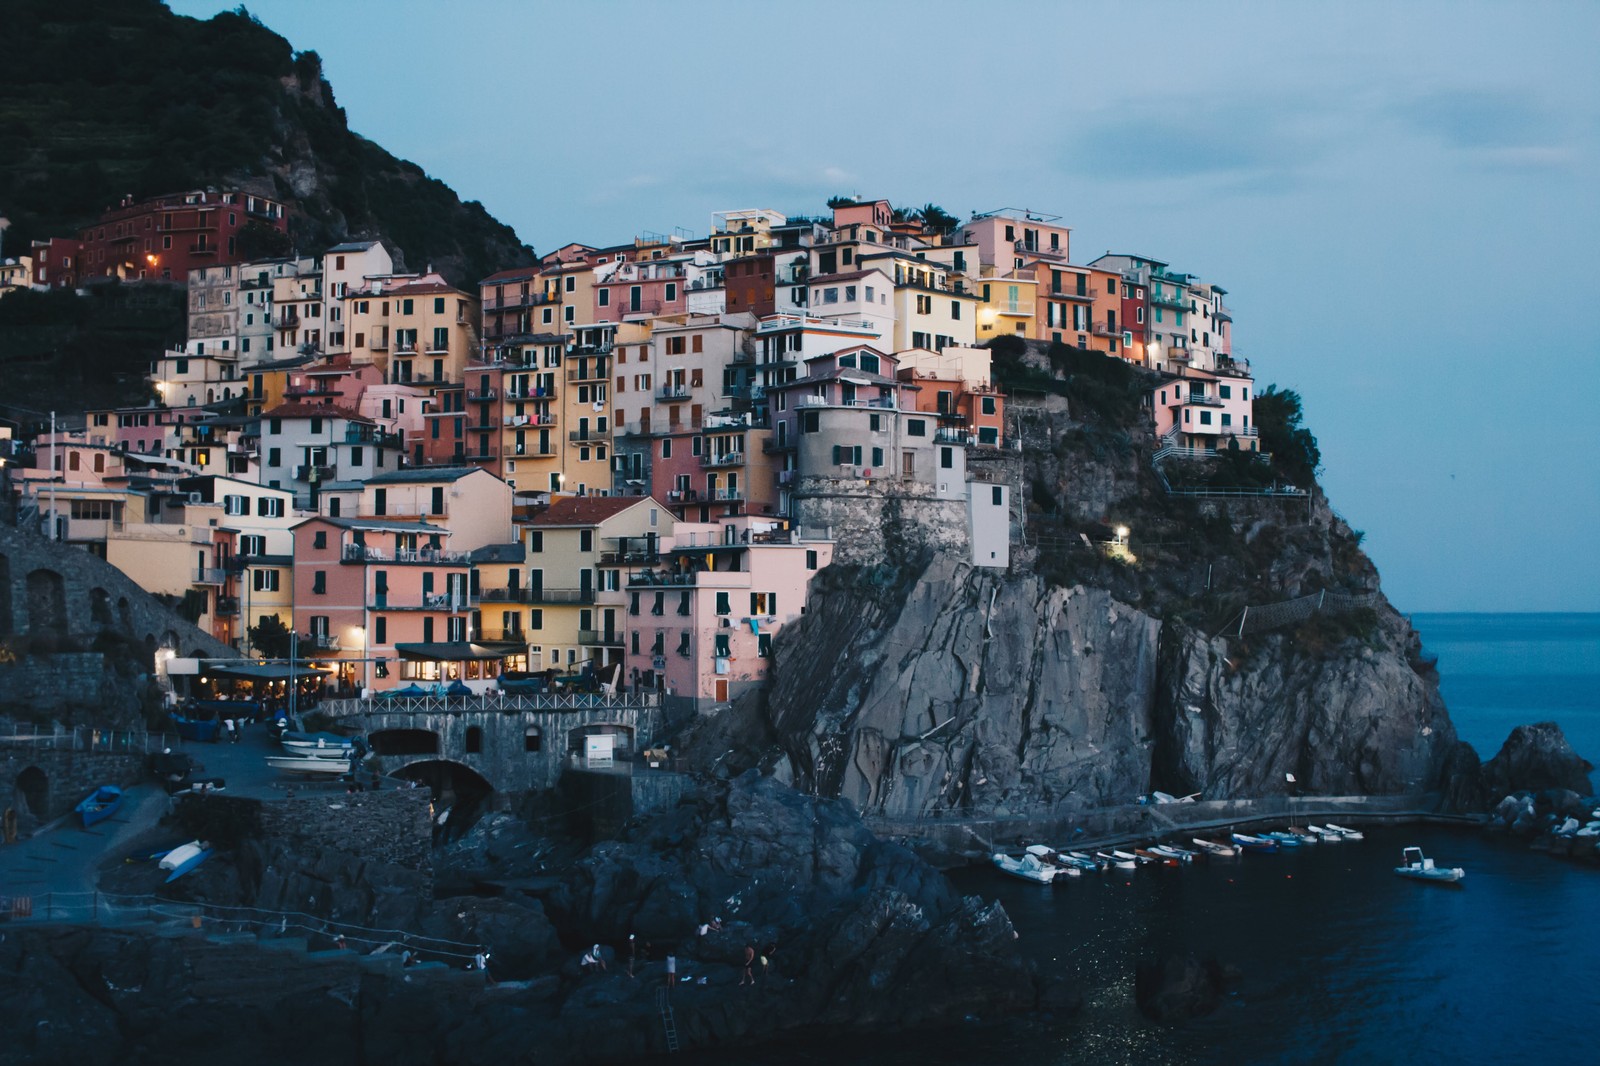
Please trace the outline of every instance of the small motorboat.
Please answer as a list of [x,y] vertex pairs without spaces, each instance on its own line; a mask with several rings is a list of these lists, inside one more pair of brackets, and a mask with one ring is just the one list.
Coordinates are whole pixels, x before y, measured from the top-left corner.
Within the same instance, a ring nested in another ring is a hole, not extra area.
[[1206,854],[1225,857],[1231,857],[1238,854],[1238,849],[1230,844],[1199,838],[1192,838],[1192,843]]
[[1426,858],[1419,847],[1405,847],[1402,854],[1402,865],[1395,868],[1395,873],[1403,877],[1420,880],[1452,884],[1458,883],[1466,876],[1463,868],[1438,868],[1432,858]]
[[87,828],[109,818],[119,810],[123,799],[123,793],[119,787],[111,785],[102,785],[90,795],[76,805],[75,810],[80,817],[82,826]]
[[190,872],[213,854],[213,849],[209,842],[195,841],[168,852],[159,862],[160,868],[171,871],[165,882],[170,883]]
[[1231,837],[1233,843],[1245,851],[1274,852],[1279,849],[1279,842],[1269,836],[1259,836],[1246,834],[1234,833]]
[[332,758],[312,756],[270,756],[265,759],[270,767],[283,772],[316,776],[335,777],[350,772],[350,763],[348,758]]
[[1337,834],[1343,839],[1349,841],[1359,841],[1364,840],[1364,834],[1357,830],[1348,828],[1331,823],[1327,823],[1324,827],[1327,830]]
[[1066,858],[1078,864],[1087,871],[1092,870],[1100,872],[1108,868],[1110,864],[1107,860],[1078,851],[1071,851],[1063,853]]
[[1129,870],[1136,868],[1137,862],[1136,857],[1120,852],[1097,852],[1096,857],[1104,862],[1110,867]]
[[1259,835],[1266,839],[1275,842],[1279,847],[1292,848],[1303,846],[1306,841],[1297,834],[1279,831],[1271,831]]
[[1160,844],[1152,846],[1149,850],[1153,853],[1182,863],[1190,863],[1200,853],[1171,845]]
[[1179,866],[1180,862],[1177,858],[1163,854],[1153,849],[1136,848],[1134,854],[1140,862],[1151,865]]
[[1136,866],[1141,863],[1137,855],[1123,850],[1113,850],[1111,853],[1114,858],[1123,862],[1132,861]]
[[1294,826],[1289,826],[1286,831],[1290,834],[1299,837],[1303,844],[1312,845],[1319,844],[1321,840],[1320,836],[1316,833],[1304,827]]
[[1025,849],[1028,854],[1038,858],[1045,864],[1056,868],[1060,874],[1065,874],[1069,876],[1082,876],[1083,869],[1064,855],[1045,845],[1031,845]]
[[1059,868],[1042,862],[1036,855],[1026,854],[1019,858],[1013,858],[997,852],[992,855],[991,862],[1002,872],[1018,879],[1038,884],[1049,884],[1054,880]]
[[330,733],[320,733],[310,734],[290,731],[285,733],[281,739],[281,743],[286,753],[291,755],[347,758],[354,749],[353,738],[345,737]]
[[1339,834],[1331,830],[1324,826],[1311,825],[1307,827],[1310,832],[1318,838],[1320,842],[1327,843],[1336,843],[1341,842],[1344,838]]

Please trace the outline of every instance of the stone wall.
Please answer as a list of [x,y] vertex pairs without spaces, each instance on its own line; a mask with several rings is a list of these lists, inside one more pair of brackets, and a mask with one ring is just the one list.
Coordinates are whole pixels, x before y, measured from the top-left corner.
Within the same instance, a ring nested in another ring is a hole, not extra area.
[[[125,711],[138,706],[138,686],[118,677],[102,653],[95,652],[29,655],[0,665],[0,714],[26,720],[36,720],[67,709]],[[113,713],[108,718],[122,717]]]
[[85,752],[54,749],[37,749],[24,746],[0,746],[0,810],[13,809],[17,813],[19,829],[25,832],[71,812],[74,806],[94,789],[104,784],[131,785],[142,779],[145,772],[145,756],[141,753]]
[[181,654],[208,657],[235,657],[237,652],[172,612],[115,567],[81,549],[14,529],[0,527],[0,635],[54,636],[66,641],[89,643],[106,632],[116,633],[153,654],[157,647],[167,646]]
[[871,479],[820,477],[800,477],[792,495],[795,524],[807,529],[826,529],[835,542],[834,561],[851,564],[896,563],[933,550],[965,558],[970,555],[965,498],[937,498],[932,486],[901,481],[896,478]]
[[191,795],[183,797],[176,813],[188,832],[229,846],[245,838],[273,837],[290,842],[297,848],[324,848],[361,861],[391,864],[432,876],[431,793],[426,789],[397,789],[385,791],[348,793],[334,790],[304,792],[292,797],[268,800],[220,795]]

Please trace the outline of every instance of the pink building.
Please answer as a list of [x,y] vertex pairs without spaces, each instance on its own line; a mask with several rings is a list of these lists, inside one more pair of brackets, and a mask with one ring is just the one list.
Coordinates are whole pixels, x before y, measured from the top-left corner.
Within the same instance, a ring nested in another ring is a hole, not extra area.
[[629,641],[625,667],[630,684],[659,688],[705,711],[765,682],[769,675],[776,633],[803,613],[812,576],[832,561],[832,541],[802,540],[794,531],[740,519],[738,523],[677,524],[672,547],[662,555],[663,566],[632,572],[627,583]]
[[467,553],[447,549],[449,530],[428,522],[401,519],[316,517],[294,525],[294,621],[303,654],[327,661],[336,669],[332,683],[351,689],[402,687],[413,682],[428,684],[461,680],[480,690],[489,688],[498,672],[500,656],[494,650],[468,643],[470,564]]
[[1179,376],[1167,379],[1149,391],[1157,436],[1173,446],[1206,451],[1227,449],[1234,440],[1242,451],[1259,451],[1258,434],[1252,419],[1253,380],[1247,372],[1230,369],[1206,370],[1185,368]]
[[1057,224],[1061,217],[1011,208],[1007,208],[974,217],[961,228],[958,243],[977,245],[980,264],[1001,274],[1020,268],[1028,261],[1038,259],[1064,263],[1069,259],[1070,228]]

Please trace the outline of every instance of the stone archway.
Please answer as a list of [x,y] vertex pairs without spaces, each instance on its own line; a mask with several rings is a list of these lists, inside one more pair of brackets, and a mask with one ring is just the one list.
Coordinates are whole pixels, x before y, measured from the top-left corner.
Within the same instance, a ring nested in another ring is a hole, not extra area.
[[60,573],[47,569],[37,569],[28,574],[26,580],[26,598],[28,622],[28,630],[31,635],[45,635],[66,636],[68,625],[64,581]]
[[15,783],[16,792],[20,794],[29,813],[41,821],[47,820],[49,816],[49,782],[48,777],[43,770],[36,766],[29,766],[18,774]]

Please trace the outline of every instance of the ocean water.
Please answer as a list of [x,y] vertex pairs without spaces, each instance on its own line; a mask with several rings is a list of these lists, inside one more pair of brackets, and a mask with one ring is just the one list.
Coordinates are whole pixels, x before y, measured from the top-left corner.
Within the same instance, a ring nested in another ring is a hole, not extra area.
[[[952,1019],[955,1029],[840,1043],[726,1050],[694,1061],[734,1066],[864,1063],[891,1066],[1027,1062],[1039,1066],[1103,1063],[1174,1064],[1305,1063],[1591,1064],[1600,1061],[1592,1026],[1600,1015],[1600,867],[1574,864],[1471,828],[1421,827],[1373,828],[1367,840],[1151,870],[1087,876],[1048,886],[1026,885],[979,866],[951,874],[961,891],[1003,901],[1029,958],[1084,990],[1084,1009],[1068,1018]],[[1440,661],[1446,698],[1460,734],[1488,759],[1516,724],[1555,719],[1581,754],[1600,765],[1600,615],[1418,615],[1413,620]],[[1133,1000],[1137,961],[1176,952],[1214,958],[1241,973],[1216,1013],[1193,1022],[1162,1026],[1142,1017]],[[1414,844],[1443,865],[1464,867],[1468,875],[1460,888],[1416,883],[1393,875],[1402,847]]]
[[1416,614],[1410,619],[1422,636],[1425,651],[1438,654],[1442,693],[1461,739],[1471,743],[1485,762],[1494,755],[1515,725],[1548,720],[1557,721],[1576,752],[1600,767],[1600,614],[1528,614]]

